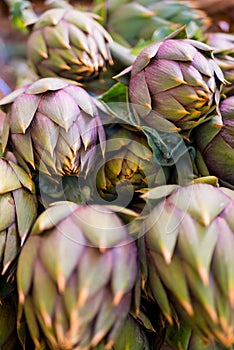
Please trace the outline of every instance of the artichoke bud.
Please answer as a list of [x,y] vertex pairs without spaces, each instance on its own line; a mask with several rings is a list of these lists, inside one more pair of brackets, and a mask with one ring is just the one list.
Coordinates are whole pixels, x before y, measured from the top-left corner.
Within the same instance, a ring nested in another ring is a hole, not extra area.
[[137,191],[143,188],[153,187],[157,185],[162,185],[167,181],[168,175],[168,171],[155,162],[152,150],[148,144],[146,136],[141,132],[134,130],[128,130],[123,127],[119,127],[114,133],[107,137],[106,144],[105,158],[104,161],[97,162],[96,173],[92,172],[92,177],[87,178],[95,192],[95,183],[97,190],[96,197],[109,201],[117,201],[123,206],[125,206],[126,202],[130,203]]
[[27,56],[31,65],[40,77],[61,77],[71,79],[75,81],[86,80],[94,77],[106,69],[106,65],[113,63],[108,45],[112,41],[111,37],[93,14],[75,9],[70,6],[69,8],[55,8],[47,10],[39,17],[34,26],[27,42]]
[[[83,171],[83,174],[87,174],[94,161],[95,155],[95,147],[96,143],[104,144],[105,136],[104,131],[95,101],[83,88],[76,83],[62,78],[42,78],[13,92],[1,100],[0,104],[7,112],[4,128],[9,132],[4,133],[3,143],[3,151],[9,143],[14,151],[21,163],[26,163],[42,173],[51,176],[76,175]],[[101,147],[101,154],[105,151]]]
[[149,270],[147,288],[160,307],[169,322],[173,323],[173,310],[175,309],[179,316],[204,341],[216,342],[226,347],[230,347],[234,344],[233,295],[234,275],[230,268],[234,264],[232,251],[234,247],[233,220],[230,215],[233,209],[233,191],[215,187],[211,185],[201,183],[177,188],[155,206],[146,220],[145,233],[145,238]]
[[135,287],[138,274],[138,266],[137,251],[135,243],[131,238],[123,222],[112,209],[99,205],[81,206],[71,202],[56,202],[48,208],[39,216],[32,229],[31,234],[24,246],[19,257],[17,276],[20,308],[19,320],[25,317],[31,336],[35,345],[46,342],[50,348],[72,349],[76,347],[91,349],[102,343],[108,348],[113,345],[118,335],[124,327],[127,316],[131,306],[132,292]]
[[185,38],[178,38],[178,34],[184,29],[181,28],[162,41],[149,45],[140,52],[132,66],[129,87],[129,92],[130,102],[134,105],[135,113],[147,124],[153,127],[153,122],[158,116],[166,119],[173,123],[176,127],[188,133],[194,128],[205,121],[215,116],[220,114],[218,107],[221,88],[226,83],[222,72],[220,68],[213,57],[213,53],[212,48],[201,42]]

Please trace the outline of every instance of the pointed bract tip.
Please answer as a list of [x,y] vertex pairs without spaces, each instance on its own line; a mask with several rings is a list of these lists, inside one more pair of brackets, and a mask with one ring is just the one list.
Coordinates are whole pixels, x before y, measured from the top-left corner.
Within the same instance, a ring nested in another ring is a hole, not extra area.
[[89,292],[89,290],[86,286],[84,289],[83,287],[79,294],[77,302],[77,304],[80,308],[81,307],[84,305],[88,298]]
[[198,266],[198,269],[199,275],[204,285],[207,286],[209,285],[209,276],[207,270],[203,267],[205,266]]
[[194,315],[194,311],[192,306],[188,301],[182,300],[180,301],[182,305],[186,311],[189,315],[189,316],[193,316]]
[[45,324],[48,329],[51,329],[52,327],[52,321],[49,314],[48,313],[45,309],[41,311],[42,316],[44,320]]
[[116,295],[115,294],[113,301],[113,303],[116,307],[120,302],[123,297],[124,293],[124,292],[125,291],[122,290],[118,291]]
[[218,324],[219,320],[219,319],[215,310],[209,305],[205,305],[205,308],[210,317],[214,323]]
[[43,59],[48,59],[48,54],[44,51],[39,50],[38,53]]
[[58,289],[60,293],[63,293],[65,289],[66,285],[66,280],[62,272],[60,271],[58,271],[57,274],[57,279]]
[[185,81],[186,80],[181,79],[178,77],[177,76],[174,80],[178,83],[180,84],[187,85],[189,84]]
[[228,290],[228,297],[232,308],[234,308],[234,288],[232,287],[231,286]]
[[170,252],[168,250],[164,249],[162,251],[164,259],[166,263],[166,264],[170,264],[171,262],[171,257],[172,257]]
[[109,340],[107,344],[105,345],[105,349],[107,350],[111,350],[113,348],[115,341],[113,340]]
[[106,245],[102,245],[99,247],[99,251],[103,254],[106,252],[107,248],[107,246]]
[[104,337],[106,333],[106,331],[107,330],[103,329],[99,331],[93,338],[91,342],[91,346],[94,347],[96,347],[98,344]]
[[208,227],[210,225],[211,221],[211,219],[209,213],[205,211],[203,211],[202,220],[203,225],[206,227]]
[[165,316],[167,320],[170,325],[173,325],[174,321],[173,323],[173,319],[171,315],[165,312],[164,311],[164,316]]
[[19,299],[19,303],[23,305],[25,300],[25,296],[22,290],[20,290],[18,291]]

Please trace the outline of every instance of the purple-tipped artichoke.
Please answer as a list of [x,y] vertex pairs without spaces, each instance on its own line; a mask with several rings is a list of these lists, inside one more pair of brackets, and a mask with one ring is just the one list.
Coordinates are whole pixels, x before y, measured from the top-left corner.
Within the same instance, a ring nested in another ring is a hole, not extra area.
[[[232,348],[234,341],[234,260],[234,191],[224,188],[219,188],[206,184],[196,184],[182,187],[175,186],[174,190],[168,192],[168,196],[154,207],[145,222],[144,228],[146,249],[146,255],[148,263],[148,279],[146,283],[147,290],[158,304],[169,322],[172,323],[175,315],[174,310],[204,341],[216,342],[221,346]],[[145,196],[157,198],[157,190]]]
[[3,151],[9,143],[21,164],[25,163],[29,164],[34,168],[45,174],[65,175],[74,174],[76,175],[82,171],[88,172],[95,158],[95,149],[97,143],[101,143],[101,152],[105,137],[104,131],[94,99],[81,87],[71,81],[60,78],[42,78],[13,92],[0,101],[0,105],[6,110],[7,114],[5,121],[2,141]]
[[113,211],[107,207],[99,205],[81,206],[71,202],[57,202],[39,216],[21,253],[18,261],[17,278],[19,298],[19,321],[23,312],[36,349],[40,349],[44,343],[51,349],[94,349],[100,342],[104,343],[107,349],[111,349],[112,345],[124,326],[131,305],[132,293],[138,274],[138,263],[136,245],[128,233],[126,226]]
[[101,24],[97,22],[98,17],[91,13],[81,11],[71,8],[66,9],[58,8],[48,10],[41,15],[34,26],[27,42],[27,53],[28,59],[32,66],[39,76],[44,77],[61,77],[71,79],[77,81],[97,76],[100,72],[104,70],[107,64],[112,64],[111,55],[108,46],[112,39],[108,33]]
[[183,33],[181,29],[168,38],[160,42],[151,45],[143,49],[137,57],[132,66],[129,87],[130,102],[133,104],[140,118],[144,119],[145,123],[154,126],[156,122],[157,114],[173,123],[179,128],[183,130],[190,130],[218,113],[217,106],[220,99],[220,90],[222,85],[225,81],[221,70],[213,58],[213,53],[211,48],[202,42],[181,37]]
[[223,122],[222,128],[212,120],[202,125],[196,130],[195,137],[195,144],[197,148],[197,152],[196,161],[198,170],[201,175],[207,175],[209,174],[217,176],[221,182],[227,186],[234,188],[234,96],[232,96],[227,98],[220,103],[220,111],[222,116]]
[[217,63],[222,70],[225,78],[230,84],[225,85],[223,91],[227,96],[233,95],[234,85],[234,35],[230,33],[215,32],[215,33],[212,32],[207,34],[207,44],[214,49],[214,57]]

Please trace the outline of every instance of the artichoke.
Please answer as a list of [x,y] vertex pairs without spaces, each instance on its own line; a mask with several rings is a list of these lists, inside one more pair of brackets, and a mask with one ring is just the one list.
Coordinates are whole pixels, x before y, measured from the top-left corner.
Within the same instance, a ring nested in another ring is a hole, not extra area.
[[17,164],[13,155],[9,151],[6,158],[0,158],[0,176],[1,180],[0,185],[0,275],[4,275],[7,279],[13,277],[12,274],[15,270],[15,262],[21,248],[37,216],[37,204],[34,185],[30,175],[29,175]]
[[[123,203],[125,198],[129,203],[130,200],[139,189],[150,187],[154,187],[157,185],[161,185],[166,183],[169,176],[169,168],[163,167],[156,163],[151,149],[148,144],[146,136],[142,133],[133,129],[131,130],[119,127],[114,129],[109,136],[107,136],[105,156],[105,161],[103,165],[103,159],[97,172],[96,181],[97,190],[99,195],[106,200],[110,201],[117,200],[121,202],[117,204],[124,206],[127,203]],[[96,162],[97,168],[100,162]],[[91,175],[93,179],[93,173]]]
[[106,349],[110,349],[123,327],[130,308],[132,293],[138,274],[137,252],[135,243],[129,235],[126,226],[110,208],[99,205],[81,206],[71,202],[62,201],[56,203],[48,208],[39,216],[32,229],[31,233],[20,254],[17,271],[17,282],[19,298],[19,324],[24,314],[36,349],[42,349],[46,343],[50,349],[92,349],[104,342]]
[[[7,112],[4,125],[4,134],[2,142],[4,151],[7,144],[11,145],[15,155],[20,163],[29,165],[33,168],[38,170],[43,174],[60,176],[73,174],[76,175],[81,172],[88,172],[94,160],[96,144],[100,142],[103,145],[105,138],[104,130],[99,115],[94,98],[89,95],[84,89],[71,81],[60,78],[43,78],[16,90],[1,100],[0,104]],[[104,152],[102,146],[100,152]]]
[[229,84],[224,87],[223,92],[227,95],[232,95],[234,87],[234,35],[230,33],[215,32],[217,33],[208,33],[206,37],[207,37],[207,44],[212,47],[213,47],[215,60],[222,70],[225,78],[229,83]]
[[[187,25],[187,28],[189,36],[197,39],[201,39],[203,33],[206,29],[210,22],[205,12],[198,9],[197,5],[192,1],[168,0],[164,1],[158,0],[140,0],[136,1],[128,0],[122,1],[110,0],[107,4],[107,21],[106,25],[112,36],[116,40],[126,45],[135,45],[144,41],[156,40],[162,38],[171,33],[182,25]],[[129,26],[125,26],[127,22]]]
[[222,85],[225,81],[221,70],[215,61],[213,57],[212,49],[204,43],[195,40],[180,38],[183,34],[182,28],[163,41],[150,45],[142,50],[132,65],[129,86],[129,91],[130,101],[134,106],[139,116],[148,124],[153,124],[158,115],[172,122],[179,128],[183,130],[189,131],[201,123],[219,113],[217,106],[220,99],[220,92]]
[[148,265],[148,278],[146,283],[148,292],[159,305],[169,323],[173,323],[174,316],[176,311],[179,317],[199,335],[204,341],[215,342],[229,348],[234,344],[234,272],[233,268],[234,260],[233,252],[234,246],[234,191],[224,188],[219,188],[206,184],[195,184],[182,187],[176,186],[166,198],[158,203],[146,219],[142,228],[145,240]]
[[104,70],[107,64],[112,64],[112,60],[108,45],[112,40],[110,36],[101,24],[97,22],[98,17],[91,13],[81,11],[71,8],[66,9],[58,8],[50,9],[43,13],[36,22],[30,35],[27,41],[27,56],[31,65],[40,77],[61,77],[71,79],[77,81],[94,77]]
[[196,164],[200,174],[204,176],[209,174],[217,176],[223,185],[234,188],[234,96],[231,96],[220,102],[220,110],[223,121],[222,129],[217,125],[214,120],[209,121],[198,127],[195,134],[195,144],[197,148]]

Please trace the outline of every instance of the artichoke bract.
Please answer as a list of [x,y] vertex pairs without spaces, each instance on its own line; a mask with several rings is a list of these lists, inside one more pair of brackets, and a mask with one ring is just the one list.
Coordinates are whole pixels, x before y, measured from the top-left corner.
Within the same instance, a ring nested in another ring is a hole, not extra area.
[[210,174],[217,176],[219,179],[225,186],[234,188],[234,96],[230,96],[222,101],[220,104],[220,111],[222,116],[223,124],[222,128],[218,127],[214,121],[209,121],[200,126],[196,131],[195,136],[195,142],[197,150],[196,160],[197,168],[202,176]]
[[30,63],[36,72],[41,77],[63,77],[77,81],[93,77],[97,75],[104,70],[107,64],[112,64],[112,60],[108,45],[112,40],[108,33],[101,24],[97,22],[98,17],[91,13],[81,11],[74,9],[68,9],[57,8],[48,10],[41,15],[35,24],[27,42],[27,56]]
[[[177,37],[183,34],[182,28],[166,39],[160,42],[152,44],[142,50],[138,56],[132,66],[129,87],[130,102],[134,105],[139,115],[145,122],[150,124],[150,118],[155,119],[157,114],[175,124],[178,128],[188,131],[215,115],[219,114],[218,105],[220,98],[220,91],[225,80],[222,71],[215,61],[213,57],[212,49],[208,46],[200,41]],[[154,111],[152,117],[150,111]]]
[[36,349],[41,349],[42,344],[46,344],[52,349],[94,349],[99,343],[104,342],[106,349],[111,349],[112,345],[124,326],[129,311],[132,298],[132,294],[138,274],[138,265],[136,245],[130,236],[124,223],[113,210],[105,206],[97,205],[81,206],[71,202],[56,202],[39,216],[19,257],[17,272],[17,282],[19,298],[19,323],[23,314],[25,315],[27,324]]
[[[89,170],[94,160],[96,144],[100,142],[102,146],[105,139],[105,134],[94,98],[89,95],[84,89],[71,81],[60,78],[42,78],[11,93],[0,101],[0,105],[6,110],[7,114],[5,120],[2,141],[3,151],[9,143],[21,165],[25,163],[45,174],[62,176],[68,174],[72,174],[76,175],[82,171],[85,173]],[[102,153],[104,151],[101,146]]]
[[0,275],[5,275],[7,279],[8,277],[11,278],[12,272],[14,273],[13,265],[26,238],[37,215],[37,202],[35,194],[35,186],[30,176],[16,163],[13,155],[8,152],[8,158],[0,158],[0,176],[1,180],[0,185]]
[[216,342],[230,349],[234,342],[234,272],[233,268],[234,260],[233,250],[234,246],[234,218],[233,214],[234,204],[234,192],[226,188],[219,188],[206,184],[195,184],[182,187],[177,186],[170,194],[154,207],[145,222],[144,230],[148,264],[148,279],[146,283],[149,292],[156,301],[169,322],[173,322],[174,311],[205,341]]

